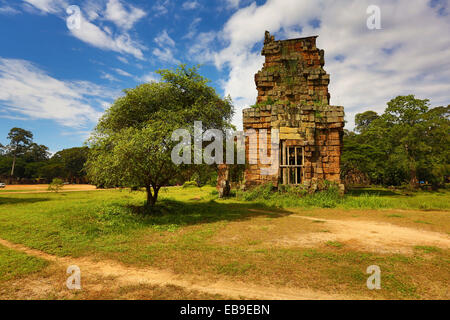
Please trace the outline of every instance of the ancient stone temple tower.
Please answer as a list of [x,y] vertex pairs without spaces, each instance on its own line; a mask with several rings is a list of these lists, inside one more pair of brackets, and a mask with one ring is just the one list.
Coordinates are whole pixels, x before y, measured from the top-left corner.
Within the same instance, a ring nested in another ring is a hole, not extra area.
[[[245,133],[252,129],[258,132],[262,129],[267,129],[267,140],[270,147],[271,135],[275,128],[279,130],[279,168],[272,174],[261,174],[261,169],[270,166],[262,164],[259,153],[251,150],[258,150],[254,140],[246,139],[246,160],[245,183],[246,187],[271,182],[276,186],[280,184],[302,184],[308,186],[317,185],[318,181],[328,180],[340,184],[340,159],[341,155],[344,121],[344,111],[342,106],[329,106],[330,96],[328,92],[329,76],[323,68],[324,64],[324,52],[316,47],[316,36],[295,39],[281,40],[277,41],[266,31],[262,54],[266,58],[262,69],[255,76],[255,81],[258,93],[257,102],[255,106],[243,110],[243,125]],[[257,163],[251,165],[251,160]]]

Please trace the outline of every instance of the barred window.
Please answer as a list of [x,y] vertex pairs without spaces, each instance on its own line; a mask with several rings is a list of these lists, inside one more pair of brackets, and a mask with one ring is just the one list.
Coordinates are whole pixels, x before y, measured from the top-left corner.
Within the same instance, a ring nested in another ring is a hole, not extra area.
[[286,140],[281,141],[280,164],[281,178],[282,184],[290,184],[294,185],[302,183],[303,174],[304,156],[304,147],[297,145],[292,145],[292,141]]

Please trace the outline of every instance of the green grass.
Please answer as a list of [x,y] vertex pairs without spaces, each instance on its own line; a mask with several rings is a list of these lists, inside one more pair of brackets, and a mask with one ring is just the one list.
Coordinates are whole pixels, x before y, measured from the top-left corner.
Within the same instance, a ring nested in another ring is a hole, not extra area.
[[424,251],[422,252],[428,253],[432,253],[438,252],[442,251],[438,248],[433,246],[415,246],[414,249]]
[[[130,265],[155,267],[183,274],[196,274],[217,279],[228,278],[263,284],[303,287],[339,293],[362,294],[377,298],[390,298],[443,297],[432,292],[433,288],[448,285],[448,250],[433,251],[429,248],[416,247],[413,256],[371,253],[351,250],[340,242],[331,241],[317,248],[290,247],[286,248],[265,243],[264,239],[257,237],[283,237],[273,228],[294,228],[296,232],[304,232],[302,228],[317,228],[317,232],[331,232],[323,228],[328,226],[315,220],[294,219],[299,226],[293,226],[287,219],[292,212],[274,206],[309,204],[310,209],[335,202],[337,208],[351,207],[362,194],[351,193],[343,199],[327,193],[316,200],[295,200],[290,198],[280,204],[276,200],[283,200],[283,195],[266,193],[267,199],[244,201],[234,198],[219,200],[212,187],[192,188],[173,187],[162,189],[157,207],[151,214],[142,209],[145,199],[144,193],[124,190],[73,192],[54,194],[0,194],[0,238],[60,256],[92,256],[117,260]],[[38,271],[44,266],[42,261],[4,248],[0,253],[0,278],[10,279],[21,274]],[[368,291],[365,287],[365,269],[372,264],[378,264],[382,270],[382,286],[387,289],[380,292]],[[422,193],[404,198],[405,203],[413,207],[417,197],[443,202],[448,201],[449,193]],[[395,194],[368,194],[372,197],[379,197],[398,209],[398,200],[405,196]],[[424,211],[421,216],[413,219],[427,221],[432,213]],[[229,242],[231,238],[240,236],[243,241]],[[403,221],[412,216],[406,212],[403,219],[390,219]],[[363,209],[357,215],[367,218]],[[422,226],[416,228],[431,228],[437,224]],[[381,215],[387,219],[386,212]],[[331,215],[335,209],[329,209]]]
[[328,241],[325,243],[328,247],[329,246],[337,248],[341,248],[345,245],[337,241]]
[[407,209],[430,210],[450,210],[450,190],[441,190],[437,192],[420,191],[416,192],[412,195],[395,192],[382,188],[363,188],[351,190],[343,196],[339,195],[336,189],[319,192],[309,195],[301,190],[297,191],[283,192],[273,192],[270,185],[255,188],[254,190],[238,193],[239,198],[246,201],[251,201],[271,207],[290,208],[331,208],[354,209]]
[[34,257],[28,256],[27,254],[15,251],[0,245],[0,281],[5,281],[18,278],[41,270],[48,265],[48,262]]

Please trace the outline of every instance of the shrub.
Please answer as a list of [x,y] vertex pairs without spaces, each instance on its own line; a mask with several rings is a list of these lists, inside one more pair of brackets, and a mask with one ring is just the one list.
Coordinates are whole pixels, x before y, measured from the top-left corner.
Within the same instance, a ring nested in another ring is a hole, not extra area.
[[329,188],[312,194],[305,197],[305,203],[309,206],[325,208],[333,208],[337,206],[342,199],[339,193],[339,189],[334,186],[330,186]]
[[54,178],[50,184],[49,183],[48,190],[51,191],[52,191],[57,193],[64,185],[64,184],[63,180],[58,178]]
[[323,182],[320,188],[323,191],[318,191],[312,194],[308,194],[309,190],[307,187],[301,185],[297,186],[291,185],[280,185],[278,188],[278,192],[274,192],[274,186],[270,183],[255,187],[247,191],[238,193],[238,198],[239,198],[245,201],[257,201],[259,200],[265,204],[272,206],[272,205],[282,207],[310,207],[333,208],[342,202],[343,198],[340,194],[338,186],[328,182]]
[[265,200],[269,200],[273,194],[273,190],[274,188],[271,182],[266,184],[260,185],[253,188],[247,191],[238,193],[238,198],[240,198],[243,200],[248,201],[252,201],[260,199]]
[[182,187],[185,188],[198,187],[197,182],[195,181],[186,181],[183,185]]

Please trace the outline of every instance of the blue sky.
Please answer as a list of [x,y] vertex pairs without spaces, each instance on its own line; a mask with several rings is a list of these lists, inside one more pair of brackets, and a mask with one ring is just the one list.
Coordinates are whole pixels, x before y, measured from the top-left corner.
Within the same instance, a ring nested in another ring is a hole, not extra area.
[[[397,95],[412,93],[421,98],[430,98],[433,106],[448,104],[450,100],[450,20],[448,0],[409,0],[387,1],[343,0],[339,1],[313,0],[272,0],[262,1],[230,0],[40,0],[0,0],[0,143],[7,143],[6,136],[10,128],[17,126],[33,131],[36,142],[47,145],[54,152],[64,148],[82,145],[102,113],[121,93],[121,89],[134,87],[140,83],[157,79],[154,71],[160,68],[173,68],[179,63],[202,64],[201,73],[212,80],[211,84],[222,95],[230,94],[236,106],[235,124],[240,128],[242,108],[255,103],[256,93],[253,75],[262,67],[263,59],[260,54],[264,31],[269,30],[279,39],[315,35],[319,35],[318,46],[325,50],[326,69],[331,75],[330,91],[332,104],[345,106],[348,128],[352,128],[354,115],[370,109],[382,113],[387,101]],[[380,6],[381,30],[369,30],[366,25],[368,5]],[[80,28],[71,30],[66,26],[67,8],[71,5],[79,6],[82,16]]]

